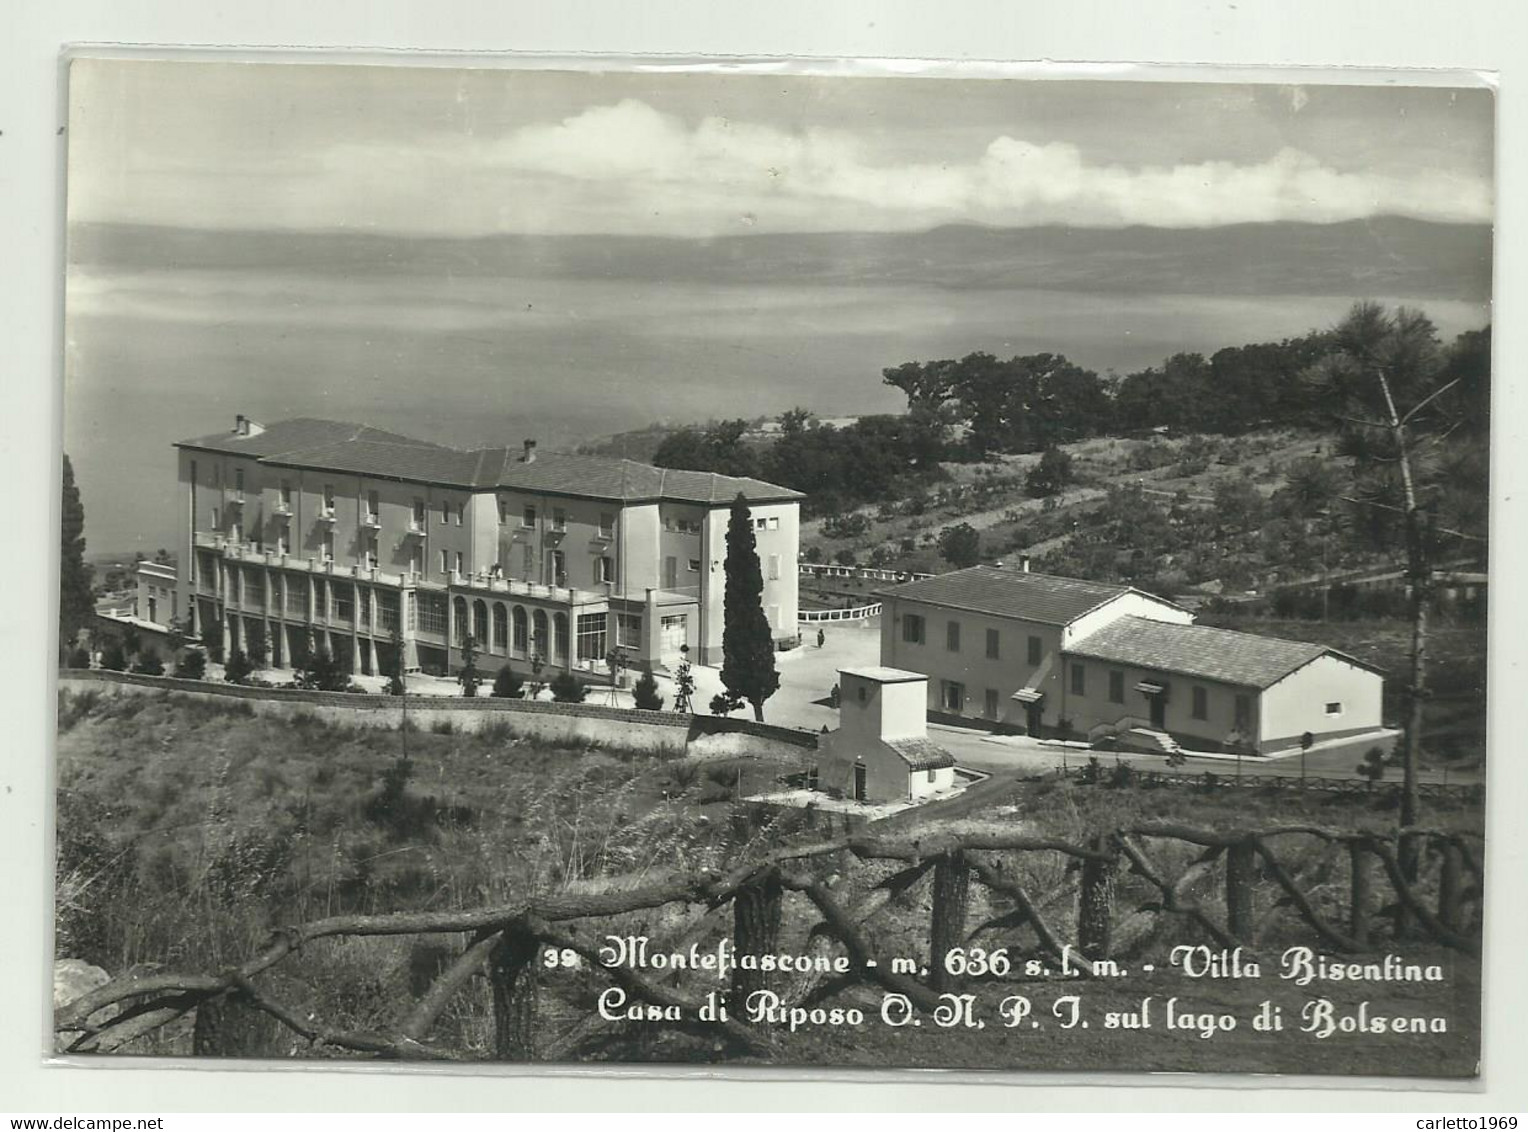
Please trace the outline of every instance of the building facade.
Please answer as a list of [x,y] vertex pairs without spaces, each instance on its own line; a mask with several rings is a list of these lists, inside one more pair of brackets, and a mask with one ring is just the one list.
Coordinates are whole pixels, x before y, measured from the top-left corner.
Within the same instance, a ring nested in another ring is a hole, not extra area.
[[685,646],[700,663],[720,663],[726,533],[732,501],[741,493],[748,502],[764,579],[764,608],[781,646],[796,640],[799,493],[757,480],[656,468],[630,461],[538,451],[533,440],[518,448],[460,450],[346,422],[300,419],[264,426],[241,415],[233,430],[178,442],[181,555],[178,602],[192,635],[205,637],[215,625],[228,648],[263,648],[273,666],[294,665],[321,646],[362,674],[387,671],[392,650],[401,648],[404,668],[446,674],[460,668],[469,636],[485,671],[512,662],[523,671],[538,657],[548,670],[607,671],[606,656],[618,649],[630,664],[672,665]]
[[955,760],[949,752],[928,739],[926,728],[927,677],[919,673],[884,667],[840,669],[840,727],[819,739],[817,785],[852,800],[875,803],[925,800],[950,793],[955,788]]
[[1350,740],[1389,746],[1395,737],[1382,726],[1382,674],[1351,657],[1324,646],[1194,625],[1191,614],[1172,603],[1127,587],[979,566],[882,591],[882,664],[927,674],[930,716],[974,720],[1030,735],[1077,737],[1169,753],[1182,749],[1266,754],[1300,747],[1306,736],[1321,744]]

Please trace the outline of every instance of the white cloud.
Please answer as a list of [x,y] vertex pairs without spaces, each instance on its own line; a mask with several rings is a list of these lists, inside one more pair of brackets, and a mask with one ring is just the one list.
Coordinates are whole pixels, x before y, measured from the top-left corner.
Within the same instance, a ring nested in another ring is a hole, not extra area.
[[[1343,172],[1290,148],[1255,163],[1220,162],[1132,167],[1089,161],[1076,145],[1035,143],[1004,133],[964,161],[923,162],[879,158],[868,141],[850,133],[815,129],[790,130],[713,115],[693,124],[638,101],[626,100],[585,110],[560,122],[529,125],[494,139],[460,134],[412,146],[340,144],[305,162],[282,162],[279,167],[182,170],[162,167],[126,180],[135,219],[245,227],[369,227],[408,232],[641,233],[702,236],[745,231],[913,230],[961,221],[1007,226],[1041,225],[1202,227],[1241,222],[1296,220],[1330,222],[1390,214],[1440,221],[1489,221],[1492,189],[1484,178],[1421,166],[1403,170]],[[120,205],[120,194],[110,201],[79,200],[80,215]],[[121,194],[123,178],[105,178]]]

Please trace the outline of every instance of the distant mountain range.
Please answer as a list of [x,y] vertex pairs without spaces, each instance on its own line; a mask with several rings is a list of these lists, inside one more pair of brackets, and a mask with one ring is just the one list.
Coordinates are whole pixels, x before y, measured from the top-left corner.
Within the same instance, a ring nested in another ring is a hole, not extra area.
[[1267,223],[1196,229],[1123,228],[1111,229],[943,227],[916,233],[761,234],[699,239],[601,235],[553,236],[499,235],[471,239],[403,236],[366,232],[231,231],[80,223],[69,231],[70,263],[103,270],[242,270],[364,276],[513,277],[660,281],[668,284],[874,286],[918,285],[960,289],[1030,289],[1132,294],[1297,295],[1373,296],[1484,301],[1491,295],[1492,233],[1490,226],[1443,224],[1389,217],[1335,224]]

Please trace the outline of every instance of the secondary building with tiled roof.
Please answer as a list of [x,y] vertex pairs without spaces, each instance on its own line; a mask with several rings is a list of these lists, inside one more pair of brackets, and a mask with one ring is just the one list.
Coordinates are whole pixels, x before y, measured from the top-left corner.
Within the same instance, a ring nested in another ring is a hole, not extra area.
[[1170,602],[1129,587],[981,566],[883,590],[881,663],[927,674],[930,714],[950,720],[979,721],[994,728],[1168,752],[1184,749],[1268,754],[1316,743],[1389,747],[1395,734],[1382,726],[1383,677],[1372,668],[1330,647],[1192,624],[1192,615]]
[[240,415],[233,428],[178,442],[183,574],[176,604],[188,612],[188,628],[217,647],[261,651],[278,667],[299,662],[312,648],[326,648],[363,673],[390,670],[392,649],[401,645],[404,668],[450,673],[460,667],[470,638],[481,670],[510,665],[528,674],[533,664],[608,676],[607,657],[618,652],[628,665],[673,665],[684,651],[702,663],[721,662],[724,539],[730,508],[740,494],[749,506],[765,581],[764,608],[781,646],[796,640],[800,492],[755,479],[656,467],[634,461],[540,450],[533,440],[514,446],[458,448],[352,422],[300,417],[265,425]]

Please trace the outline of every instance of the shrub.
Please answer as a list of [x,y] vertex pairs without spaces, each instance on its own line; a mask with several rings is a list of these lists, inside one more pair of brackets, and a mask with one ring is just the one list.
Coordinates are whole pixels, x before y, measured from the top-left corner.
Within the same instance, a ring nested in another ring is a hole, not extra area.
[[150,651],[141,654],[139,661],[131,668],[134,673],[153,675],[164,675],[164,665],[157,653]]
[[120,642],[112,640],[102,652],[100,663],[101,669],[120,672],[127,668],[127,657]]
[[199,680],[204,678],[208,656],[202,650],[193,648],[186,651],[177,660],[174,671],[174,675],[179,678]]
[[69,652],[67,659],[67,667],[77,669],[89,669],[91,665],[91,658],[88,650],[83,647],[77,646]]
[[633,688],[634,702],[638,709],[655,711],[662,710],[665,698],[658,694],[657,683],[649,665],[644,664],[642,673]]
[[506,698],[520,698],[524,687],[522,678],[513,671],[512,667],[506,664],[499,669],[495,676],[492,688],[492,696]]
[[254,668],[254,664],[245,652],[236,648],[230,652],[225,667],[224,681],[235,684],[246,684]]
[[569,672],[561,672],[550,681],[550,687],[555,701],[565,703],[583,703],[588,689]]

